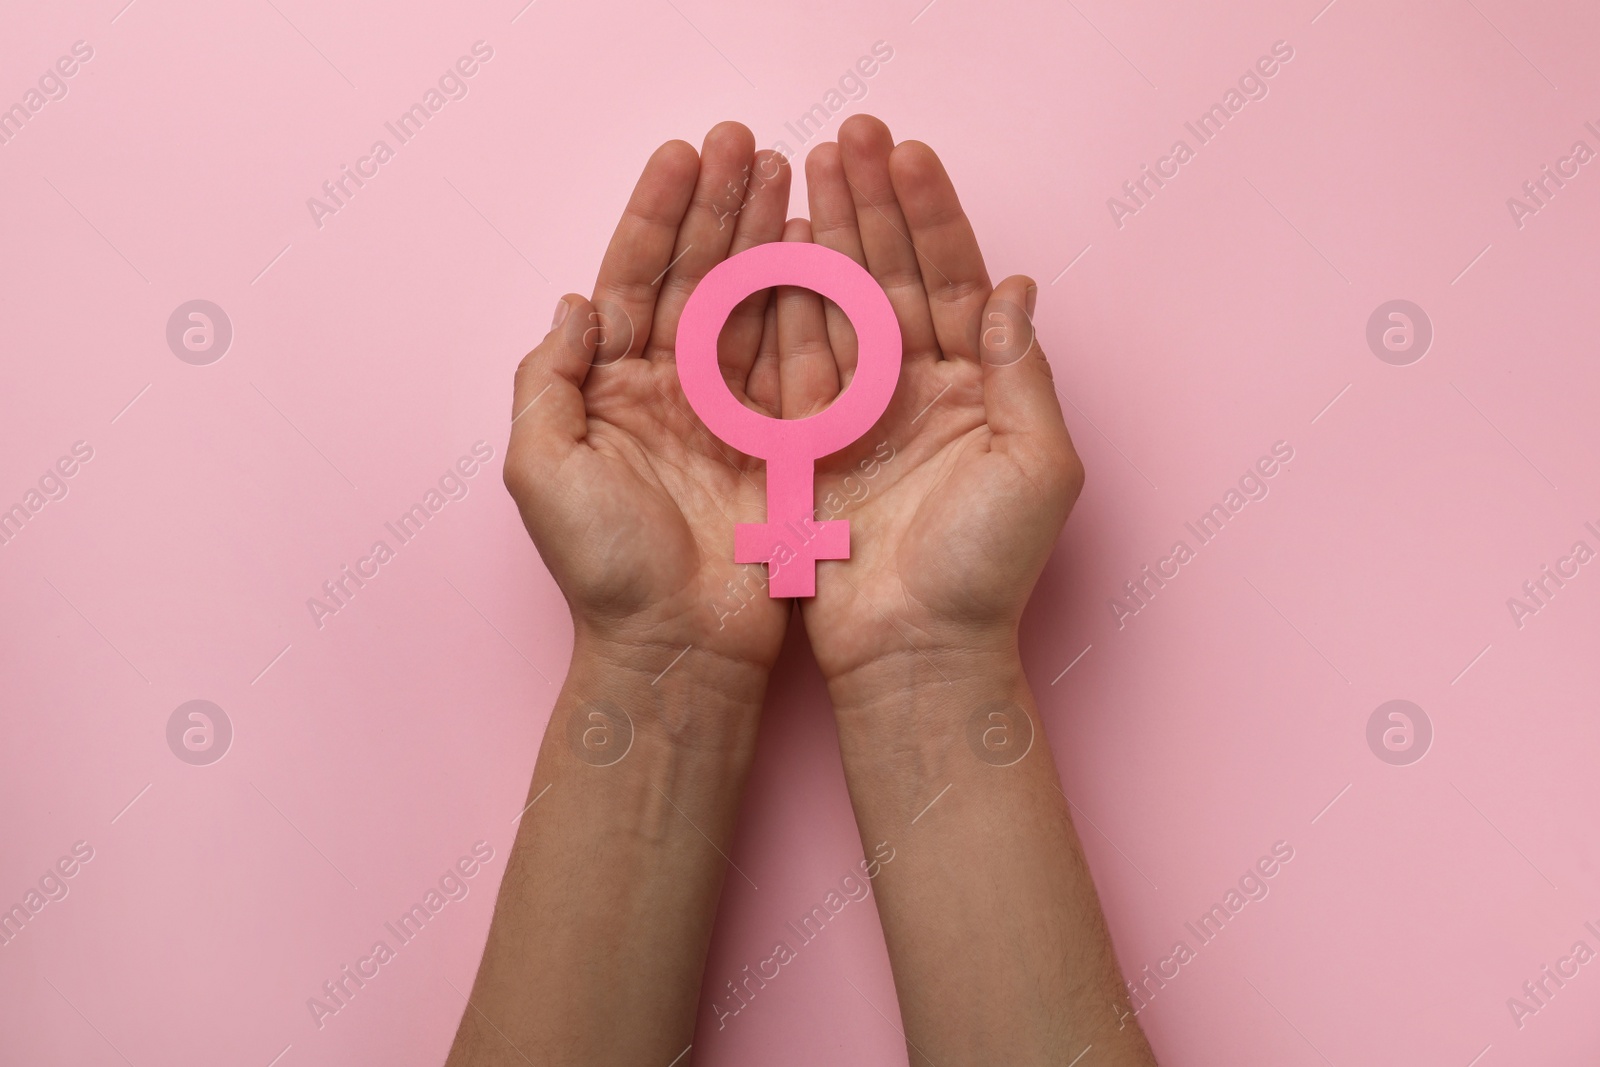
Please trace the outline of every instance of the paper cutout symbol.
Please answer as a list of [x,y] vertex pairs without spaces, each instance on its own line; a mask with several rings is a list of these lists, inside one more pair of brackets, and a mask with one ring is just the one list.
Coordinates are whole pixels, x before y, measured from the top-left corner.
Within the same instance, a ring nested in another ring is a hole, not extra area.
[[[678,373],[687,400],[708,428],[728,445],[767,461],[767,522],[758,524],[740,523],[735,528],[735,562],[768,564],[770,597],[806,597],[814,595],[816,561],[849,558],[849,523],[844,520],[817,521],[814,510],[814,462],[853,443],[874,424],[892,399],[901,367],[901,334],[887,295],[870,274],[846,255],[805,241],[759,244],[716,265],[698,284],[682,312],[675,343]],[[751,293],[779,284],[806,287],[835,302],[850,319],[858,340],[858,363],[850,383],[827,409],[803,419],[774,419],[745,406],[729,390],[718,363],[717,340],[730,311]]]

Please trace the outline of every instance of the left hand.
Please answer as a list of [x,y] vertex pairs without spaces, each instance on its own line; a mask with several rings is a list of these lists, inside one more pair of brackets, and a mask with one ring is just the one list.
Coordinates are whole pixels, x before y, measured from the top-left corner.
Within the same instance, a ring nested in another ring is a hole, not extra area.
[[[563,297],[553,329],[518,367],[504,477],[533,540],[572,610],[576,645],[608,655],[622,669],[654,674],[683,652],[739,674],[757,700],[779,651],[792,605],[768,599],[752,568],[732,561],[733,523],[759,518],[764,499],[760,463],[711,437],[692,412],[681,389],[673,356],[677,327],[689,293],[722,260],[782,234],[789,189],[789,167],[778,153],[755,150],[751,131],[730,121],[709,131],[701,154],[682,141],[668,142],[651,155],[600,266],[592,301],[573,293]],[[765,291],[753,294],[733,311],[719,341],[719,358],[733,388],[741,388],[747,372],[775,342]]]

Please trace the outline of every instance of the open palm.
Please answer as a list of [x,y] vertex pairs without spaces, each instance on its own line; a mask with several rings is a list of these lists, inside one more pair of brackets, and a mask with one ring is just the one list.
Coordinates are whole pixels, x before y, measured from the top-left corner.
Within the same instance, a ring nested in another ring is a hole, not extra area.
[[[1017,275],[992,288],[972,229],[937,155],[919,141],[894,145],[888,129],[876,119],[857,115],[843,124],[839,143],[815,148],[806,161],[812,240],[851,256],[876,278],[894,307],[903,337],[903,368],[897,393],[877,426],[851,448],[818,463],[817,498],[822,516],[851,522],[851,557],[820,565],[816,597],[801,604],[807,631],[825,677],[836,679],[864,664],[934,651],[1012,647],[1023,608],[1082,484],[1083,471],[1065,427],[1049,368],[1030,326],[1033,282]],[[854,335],[838,308],[803,290],[779,306],[779,336],[808,363],[817,411],[848,385],[856,363]]]
[[[568,600],[580,639],[597,638],[640,649],[640,668],[656,670],[685,648],[769,669],[777,655],[791,605],[766,596],[760,567],[733,563],[733,532],[736,522],[761,520],[765,497],[761,464],[712,438],[693,414],[679,386],[673,354],[677,324],[688,295],[706,272],[733,253],[782,236],[790,176],[781,155],[754,152],[752,133],[738,123],[723,123],[708,133],[701,156],[684,141],[667,142],[648,161],[605,255],[592,300],[566,295],[551,332],[518,368],[505,478],[539,552]],[[777,330],[766,293],[757,293],[735,310],[722,334],[718,351],[728,367],[749,368],[771,356]],[[742,388],[746,370],[730,371],[730,386]]]

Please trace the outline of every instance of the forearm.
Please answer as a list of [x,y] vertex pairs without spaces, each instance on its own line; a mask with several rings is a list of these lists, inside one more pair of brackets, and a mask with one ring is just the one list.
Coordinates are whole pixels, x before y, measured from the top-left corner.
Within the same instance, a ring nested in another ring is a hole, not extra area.
[[511,1064],[671,1063],[692,1040],[700,982],[742,788],[752,755],[766,672],[691,652],[656,679],[673,654],[669,649],[611,648],[579,636],[569,673],[544,736],[479,971],[448,1062],[451,1067]]
[[1155,1062],[1131,1014],[1095,890],[1013,642],[988,642],[988,649],[923,655],[913,652],[859,669],[832,684],[846,775],[863,842],[891,841],[897,852],[875,885],[912,1063],[1068,1064],[1092,1044],[1096,1064],[1149,1065]]

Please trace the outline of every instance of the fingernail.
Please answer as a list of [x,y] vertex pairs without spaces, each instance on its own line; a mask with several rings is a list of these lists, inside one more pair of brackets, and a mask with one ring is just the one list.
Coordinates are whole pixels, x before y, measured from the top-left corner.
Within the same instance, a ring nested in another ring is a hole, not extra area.
[[559,300],[554,312],[552,322],[550,327],[552,331],[559,327],[568,315],[570,309],[568,304],[564,297]]
[[1031,317],[1035,309],[1038,293],[1038,289],[1037,285],[1030,285],[1027,289],[1025,295],[1025,309],[1027,314]]

